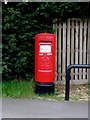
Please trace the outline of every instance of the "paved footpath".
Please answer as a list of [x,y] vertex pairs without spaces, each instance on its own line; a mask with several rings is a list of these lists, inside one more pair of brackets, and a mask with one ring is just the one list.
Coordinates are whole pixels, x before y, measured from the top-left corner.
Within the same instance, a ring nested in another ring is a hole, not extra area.
[[88,118],[88,102],[73,102],[69,101],[69,102],[64,101],[58,102],[60,101],[55,101],[41,100],[37,100],[21,99],[3,99],[2,102],[2,117],[5,118]]

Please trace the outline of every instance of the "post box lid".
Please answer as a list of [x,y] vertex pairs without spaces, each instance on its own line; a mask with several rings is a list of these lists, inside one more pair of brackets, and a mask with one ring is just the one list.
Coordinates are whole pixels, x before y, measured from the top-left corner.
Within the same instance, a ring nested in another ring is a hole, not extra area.
[[44,32],[45,33],[41,33],[34,35],[37,36],[55,36],[55,34]]

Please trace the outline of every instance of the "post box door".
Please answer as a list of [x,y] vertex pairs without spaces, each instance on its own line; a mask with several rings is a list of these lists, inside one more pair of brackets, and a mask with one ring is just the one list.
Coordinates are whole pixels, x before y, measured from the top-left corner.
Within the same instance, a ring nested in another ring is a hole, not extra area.
[[46,42],[47,41],[43,42],[45,41],[39,43],[41,44],[38,46],[40,46],[39,51],[39,67],[38,65],[40,71],[41,70],[52,70],[52,64],[53,66],[52,59],[52,42],[51,41],[49,42],[50,41]]

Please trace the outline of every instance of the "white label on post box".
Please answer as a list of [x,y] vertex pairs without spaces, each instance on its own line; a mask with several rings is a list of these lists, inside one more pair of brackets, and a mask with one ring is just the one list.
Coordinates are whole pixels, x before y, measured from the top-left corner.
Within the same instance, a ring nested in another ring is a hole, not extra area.
[[43,53],[51,52],[51,45],[40,45],[40,52],[45,52]]

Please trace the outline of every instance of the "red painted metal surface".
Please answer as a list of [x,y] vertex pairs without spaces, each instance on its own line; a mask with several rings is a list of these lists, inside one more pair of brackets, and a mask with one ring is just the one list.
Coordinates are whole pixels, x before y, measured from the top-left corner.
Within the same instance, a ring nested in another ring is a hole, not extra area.
[[55,78],[55,53],[56,47],[55,49],[56,43],[55,44],[56,40],[56,36],[54,34],[46,33],[42,33],[35,35],[35,80],[36,82],[47,83],[54,82]]

